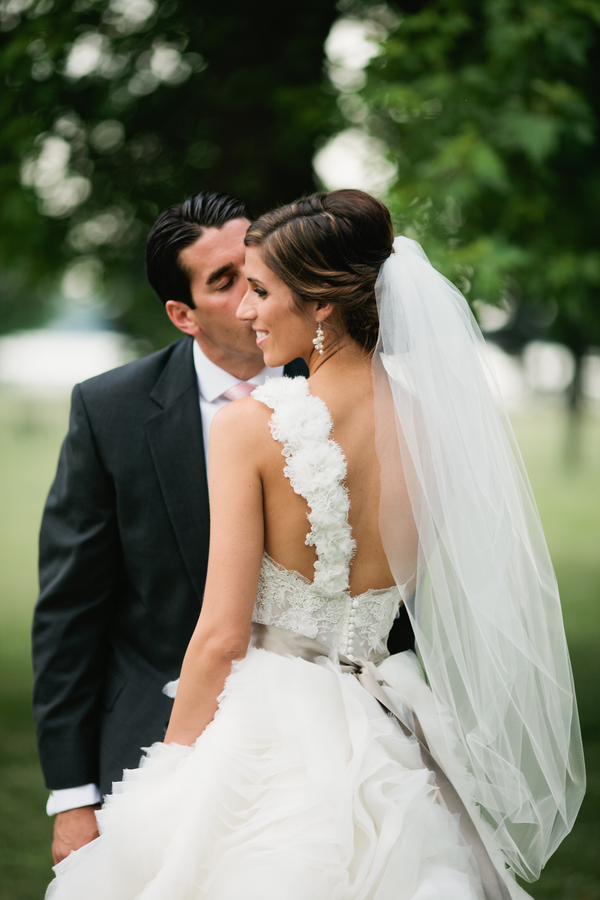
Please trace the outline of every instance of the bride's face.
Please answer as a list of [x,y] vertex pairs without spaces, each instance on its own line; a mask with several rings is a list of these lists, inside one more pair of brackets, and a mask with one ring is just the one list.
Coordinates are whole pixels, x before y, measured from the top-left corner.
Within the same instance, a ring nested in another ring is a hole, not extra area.
[[266,366],[277,367],[300,357],[308,363],[311,353],[315,352],[313,342],[318,324],[327,312],[327,307],[318,309],[317,304],[306,304],[306,315],[296,307],[291,289],[270,269],[265,265],[260,248],[251,246],[247,248],[245,266],[248,289],[237,310],[237,318],[249,322],[256,335],[256,343],[263,352]]

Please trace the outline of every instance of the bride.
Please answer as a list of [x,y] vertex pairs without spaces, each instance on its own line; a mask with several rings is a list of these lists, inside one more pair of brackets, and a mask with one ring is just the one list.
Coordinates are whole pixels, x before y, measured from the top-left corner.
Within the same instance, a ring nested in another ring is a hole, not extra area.
[[[309,364],[310,378],[273,380],[220,412],[212,425],[210,453],[211,538],[209,571],[201,614],[185,658],[165,742],[147,750],[139,769],[127,771],[98,815],[100,837],[59,863],[47,896],[55,900],[240,900],[507,900],[526,896],[513,874],[532,880],[571,827],[582,797],[584,774],[575,702],[556,584],[528,481],[482,354],[481,336],[462,295],[432,268],[416,242],[394,237],[389,212],[378,200],[358,190],[315,195],[265,215],[246,234],[248,291],[237,314],[251,323],[268,365],[277,367],[301,355]],[[386,637],[403,602],[414,626],[418,652],[387,656]]]

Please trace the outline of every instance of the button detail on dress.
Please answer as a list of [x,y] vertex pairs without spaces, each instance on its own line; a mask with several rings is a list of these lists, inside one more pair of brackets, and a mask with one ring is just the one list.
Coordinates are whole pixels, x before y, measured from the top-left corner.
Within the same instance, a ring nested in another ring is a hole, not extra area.
[[348,618],[347,639],[347,650],[348,656],[352,658],[354,653],[354,641],[356,629],[356,621],[355,623],[356,609],[358,606],[358,601],[355,599],[351,600]]

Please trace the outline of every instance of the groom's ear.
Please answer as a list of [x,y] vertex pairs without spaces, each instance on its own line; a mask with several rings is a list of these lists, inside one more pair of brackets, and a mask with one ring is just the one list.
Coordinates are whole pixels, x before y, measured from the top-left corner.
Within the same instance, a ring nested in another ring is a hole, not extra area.
[[165,305],[166,312],[172,322],[179,330],[188,335],[195,337],[201,333],[202,329],[193,316],[194,310],[185,303],[178,301],[168,300]]

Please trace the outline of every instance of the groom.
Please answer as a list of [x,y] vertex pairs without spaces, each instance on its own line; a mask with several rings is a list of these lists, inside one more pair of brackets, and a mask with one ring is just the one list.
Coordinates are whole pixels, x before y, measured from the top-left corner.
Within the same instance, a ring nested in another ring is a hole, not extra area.
[[[70,425],[44,512],[40,538],[40,594],[33,621],[34,709],[40,758],[50,795],[48,813],[56,814],[53,849],[56,862],[97,835],[94,809],[125,769],[138,766],[142,748],[163,739],[173,702],[161,692],[165,683],[178,676],[183,656],[200,611],[207,566],[209,517],[206,462],[210,424],[217,409],[271,377],[284,375],[284,369],[267,369],[249,324],[236,319],[237,307],[247,287],[244,275],[244,236],[250,221],[244,204],[223,194],[202,192],[160,214],[149,235],[146,255],[148,279],[165,305],[168,316],[185,337],[158,352],[74,387]],[[285,375],[307,374],[305,364],[300,361],[285,367]]]

